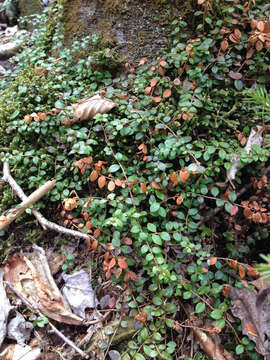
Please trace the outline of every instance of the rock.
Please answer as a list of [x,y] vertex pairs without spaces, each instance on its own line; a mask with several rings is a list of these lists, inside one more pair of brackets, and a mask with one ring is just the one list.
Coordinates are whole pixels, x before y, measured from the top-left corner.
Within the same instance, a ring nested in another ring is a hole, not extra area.
[[99,33],[103,34],[104,43],[117,50],[120,55],[130,61],[136,61],[143,57],[147,57],[152,58],[157,56],[163,49],[167,47],[168,36],[172,29],[171,21],[179,15],[178,9],[174,7],[170,1],[154,0],[106,0],[102,1],[98,0],[71,0],[64,3],[65,12],[64,14],[65,44],[70,46],[74,40],[79,40],[84,36]]

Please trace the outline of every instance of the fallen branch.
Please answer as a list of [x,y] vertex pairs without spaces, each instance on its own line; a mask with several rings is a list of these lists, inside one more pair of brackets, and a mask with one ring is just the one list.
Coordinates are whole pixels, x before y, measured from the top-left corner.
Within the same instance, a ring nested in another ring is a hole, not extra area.
[[27,208],[35,203],[41,198],[55,186],[56,182],[57,181],[53,180],[47,182],[38,189],[35,191],[28,197],[16,208],[9,210],[7,215],[3,216],[1,216],[0,221],[0,231],[2,230],[15,220],[17,218],[23,214],[23,213]]
[[[75,237],[82,238],[82,239],[95,241],[96,239],[91,235],[82,233],[78,231],[69,229],[49,221],[38,211],[33,209],[32,213],[36,218],[39,223],[43,229],[43,230],[47,230],[49,229],[57,232]],[[11,188],[15,191],[19,198],[23,201],[27,199],[27,197],[24,193],[21,187],[19,186],[10,173],[9,166],[8,162],[4,162],[3,169],[3,175],[2,179],[0,179],[1,184],[1,180],[5,182],[9,184]],[[99,244],[105,249],[106,249],[105,245],[103,244]]]
[[[56,335],[58,335],[65,343],[69,345],[78,353],[85,359],[88,359],[89,357],[84,351],[77,347],[75,343],[69,339],[64,335],[49,321],[48,324]],[[23,295],[19,292],[8,282],[5,282],[8,286],[13,292],[28,308],[34,312],[39,314],[39,316],[43,316],[42,315],[38,309],[38,305],[30,303]]]

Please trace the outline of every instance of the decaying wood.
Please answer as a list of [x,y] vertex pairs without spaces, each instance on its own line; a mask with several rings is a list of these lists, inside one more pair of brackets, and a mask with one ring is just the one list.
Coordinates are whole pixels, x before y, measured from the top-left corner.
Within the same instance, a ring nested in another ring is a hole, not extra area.
[[[81,238],[86,240],[91,239],[89,240],[95,241],[96,239],[91,235],[79,232],[79,231],[68,229],[64,227],[47,220],[39,211],[32,209],[32,213],[36,218],[37,220],[44,230],[48,230],[48,229],[67,235],[74,237]],[[8,162],[4,162],[3,169],[3,176],[1,180],[10,185],[10,186],[16,193],[21,200],[25,201],[27,198],[22,189],[17,183],[14,179],[10,173],[9,166]],[[99,244],[105,249],[107,247],[103,244]]]
[[35,203],[41,198],[55,186],[56,182],[57,181],[53,180],[47,182],[38,189],[36,190],[28,197],[16,208],[14,208],[8,211],[7,215],[2,215],[0,218],[0,231],[4,229],[5,228],[17,218],[23,214],[23,213],[27,208]]

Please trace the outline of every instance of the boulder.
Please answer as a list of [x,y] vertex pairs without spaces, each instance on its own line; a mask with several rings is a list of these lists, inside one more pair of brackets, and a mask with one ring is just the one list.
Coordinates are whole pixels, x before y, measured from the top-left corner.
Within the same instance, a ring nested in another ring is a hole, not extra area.
[[129,61],[135,61],[143,57],[154,58],[168,45],[168,35],[173,30],[172,20],[179,17],[179,11],[175,5],[175,1],[153,0],[71,0],[64,2],[64,3],[64,25],[65,44],[70,46],[74,40],[79,40],[84,36],[96,33],[102,34],[104,43],[117,50],[119,54]]

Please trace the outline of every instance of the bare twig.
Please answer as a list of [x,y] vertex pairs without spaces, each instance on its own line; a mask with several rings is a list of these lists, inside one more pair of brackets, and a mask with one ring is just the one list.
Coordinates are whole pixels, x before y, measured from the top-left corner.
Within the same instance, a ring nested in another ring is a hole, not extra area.
[[[49,321],[48,324],[56,335],[58,335],[65,343],[69,345],[78,353],[85,359],[89,358],[87,354],[84,351],[77,347],[75,343],[69,339],[64,335]],[[42,316],[42,313],[38,310],[38,306],[36,304],[32,303],[31,303],[18,291],[8,282],[5,282],[8,286],[14,293],[28,308]]]
[[[75,237],[81,238],[86,240],[91,239],[89,240],[95,241],[96,239],[91,235],[82,233],[78,231],[74,230],[68,229],[64,227],[47,220],[39,211],[32,209],[32,213],[36,218],[39,223],[44,230],[48,230],[49,229],[57,232]],[[3,176],[1,180],[9,184],[10,186],[16,193],[19,197],[23,201],[27,199],[27,197],[24,193],[21,187],[19,186],[10,173],[9,166],[8,162],[4,162],[3,171]],[[103,244],[99,244],[105,249],[107,247]]]
[[35,203],[48,192],[55,186],[56,182],[57,181],[53,180],[47,182],[25,199],[23,201],[17,208],[14,208],[8,211],[7,215],[3,216],[3,220],[1,221],[0,222],[0,231],[4,229],[6,227],[22,214],[28,207]]

